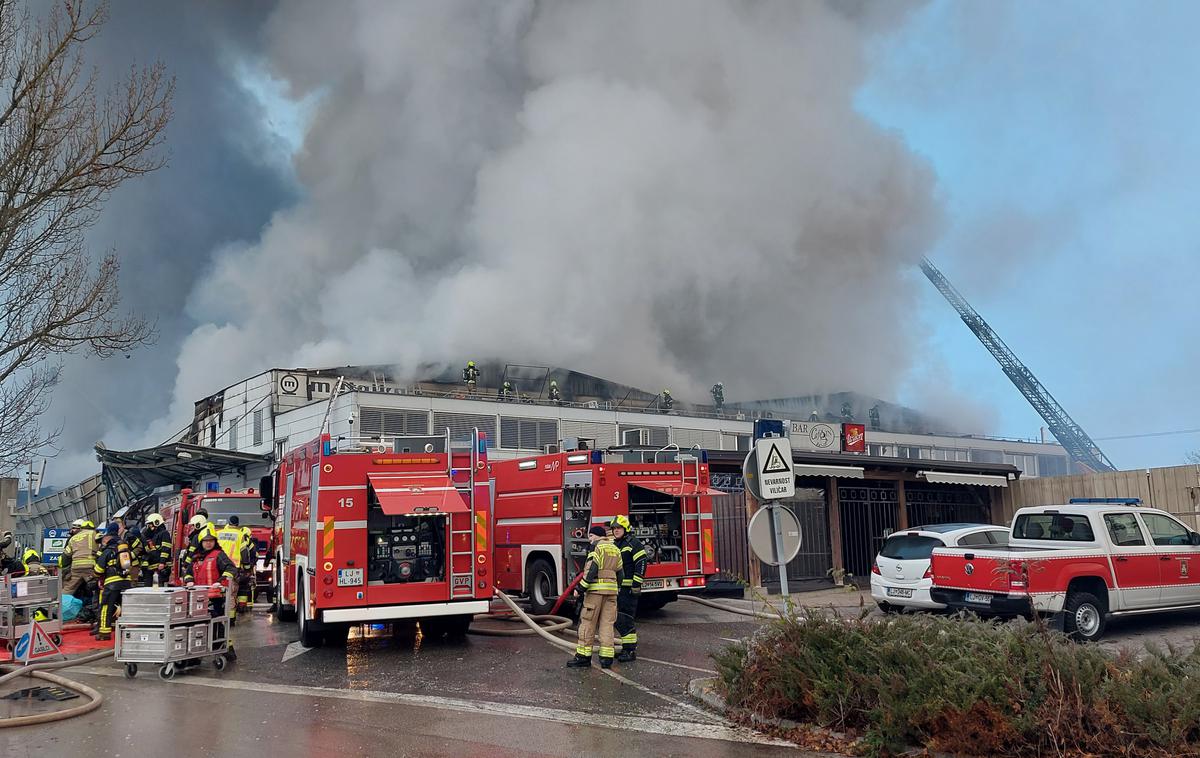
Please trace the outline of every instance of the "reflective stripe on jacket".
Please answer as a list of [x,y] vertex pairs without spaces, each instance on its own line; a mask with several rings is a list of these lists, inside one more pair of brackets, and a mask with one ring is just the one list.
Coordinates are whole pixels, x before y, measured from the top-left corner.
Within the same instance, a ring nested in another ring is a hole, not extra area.
[[90,529],[82,529],[68,539],[65,551],[71,555],[70,566],[78,568],[92,568],[95,564],[95,555],[98,549],[95,531]]
[[102,549],[94,568],[96,575],[101,578],[101,583],[105,586],[122,581],[128,581],[128,566],[130,562],[128,545],[122,540],[115,539]]
[[647,563],[647,553],[642,543],[627,531],[621,540],[617,541],[615,544],[621,552],[623,559],[623,568],[624,574],[620,585],[625,588],[640,588],[643,582]]
[[592,551],[588,555],[584,570],[584,575],[579,584],[584,591],[600,594],[617,594],[619,585],[623,576],[623,560],[620,551],[608,537],[597,541]]

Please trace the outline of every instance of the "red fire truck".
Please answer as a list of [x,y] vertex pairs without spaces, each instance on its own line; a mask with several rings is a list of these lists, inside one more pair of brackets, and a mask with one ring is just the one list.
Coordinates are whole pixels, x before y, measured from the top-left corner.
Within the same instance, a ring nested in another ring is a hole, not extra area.
[[535,612],[546,613],[583,566],[588,548],[587,530],[594,524],[604,524],[620,513],[629,517],[633,532],[645,545],[649,558],[640,607],[656,609],[676,599],[679,592],[704,589],[708,576],[715,573],[712,496],[722,493],[709,488],[709,469],[704,452],[687,453],[673,447],[656,451],[618,450],[578,450],[492,463],[496,492],[494,509],[495,581],[499,589],[527,595]]
[[383,440],[331,440],[328,434],[285,455],[276,474],[281,539],[275,567],[282,582],[276,611],[281,621],[298,619],[301,643],[307,647],[344,639],[351,624],[419,619],[424,635],[464,635],[474,614],[487,612],[493,592],[489,538],[490,493],[485,435],[475,429],[468,442],[453,442],[448,429],[444,436],[395,437]]
[[237,516],[241,525],[249,528],[256,543],[257,562],[255,568],[256,594],[261,597],[270,593],[273,587],[272,564],[269,557],[274,553],[275,536],[272,515],[262,493],[253,488],[237,491],[227,488],[222,491],[195,492],[185,487],[178,498],[164,504],[160,512],[171,532],[173,549],[173,564],[172,581],[180,581],[178,570],[181,552],[188,544],[188,521],[201,509],[207,511],[209,520],[216,526],[226,525],[230,516]]

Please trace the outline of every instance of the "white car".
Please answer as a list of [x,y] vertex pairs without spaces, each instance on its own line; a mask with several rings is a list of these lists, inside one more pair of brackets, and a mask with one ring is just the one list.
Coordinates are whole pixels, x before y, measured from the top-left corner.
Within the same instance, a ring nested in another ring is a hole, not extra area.
[[930,591],[933,581],[929,571],[932,551],[936,547],[983,546],[1008,545],[1009,529],[1002,526],[979,524],[952,523],[948,524],[921,526],[896,532],[887,538],[872,567],[870,582],[872,597],[884,613],[896,612],[905,608],[930,609],[943,609],[944,605],[931,600]]

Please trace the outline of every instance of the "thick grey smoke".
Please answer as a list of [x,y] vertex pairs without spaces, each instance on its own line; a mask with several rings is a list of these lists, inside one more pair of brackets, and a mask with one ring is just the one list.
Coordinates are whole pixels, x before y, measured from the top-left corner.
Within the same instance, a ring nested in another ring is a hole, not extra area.
[[[908,366],[915,281],[908,272],[931,237],[934,215],[930,173],[902,144],[857,113],[853,99],[865,73],[865,42],[896,19],[893,7],[881,19],[868,4],[693,2],[338,4],[311,2],[282,4],[268,22],[269,60],[297,94],[320,93],[321,104],[295,163],[306,199],[275,216],[256,244],[225,252],[191,303],[204,323],[187,339],[181,356],[176,411],[227,382],[270,364],[392,363],[409,370],[422,362],[496,358],[564,365],[698,399],[719,378],[737,398],[850,389],[886,393]],[[225,357],[207,371],[192,370],[206,354]]]
[[[177,82],[173,119],[167,130],[167,167],[122,186],[110,199],[88,239],[97,254],[116,249],[122,261],[121,286],[123,305],[156,321],[158,336],[155,346],[107,361],[78,357],[68,360],[51,408],[43,421],[50,428],[62,426],[61,455],[47,467],[51,481],[75,481],[96,471],[92,445],[101,438],[111,445],[158,444],[170,431],[146,433],[147,420],[164,416],[173,396],[180,343],[198,324],[184,310],[192,291],[205,288],[204,275],[217,248],[245,239],[255,239],[275,208],[294,201],[296,193],[287,165],[288,154],[261,126],[269,117],[237,76],[270,8],[238,2],[164,3],[157,0],[124,0],[111,4],[109,21],[85,49],[105,88],[127,74],[130,66],[162,60]],[[217,359],[211,355],[198,358],[207,363]]]
[[[155,198],[158,223],[184,208],[206,230],[184,249],[158,250],[182,261],[180,323],[193,323],[174,366],[172,407],[140,442],[151,444],[189,419],[193,401],[258,370],[275,365],[395,364],[405,374],[421,363],[495,359],[562,365],[701,401],[712,381],[724,380],[730,399],[855,390],[887,396],[910,365],[917,280],[912,267],[932,238],[937,220],[930,171],[902,143],[857,112],[854,99],[866,72],[868,42],[903,19],[907,4],[789,2],[331,3],[314,0],[281,4],[269,15],[260,47],[254,18],[236,40],[210,25],[163,32],[195,40],[216,81],[229,84],[224,47],[265,56],[275,76],[319,103],[293,164],[302,198],[275,212],[257,236],[245,230],[280,202],[282,183],[227,144],[232,170],[251,173],[196,192],[199,209],[175,198]],[[249,135],[256,131],[248,104],[208,81],[220,132],[242,117]],[[192,142],[173,134],[174,151],[212,150],[212,135]]]

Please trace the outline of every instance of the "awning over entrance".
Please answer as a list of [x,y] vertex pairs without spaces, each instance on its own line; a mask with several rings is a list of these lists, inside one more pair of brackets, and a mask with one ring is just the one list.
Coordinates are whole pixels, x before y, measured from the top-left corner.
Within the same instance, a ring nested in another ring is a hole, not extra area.
[[367,476],[384,513],[390,516],[402,516],[466,512],[470,510],[450,478],[443,474],[422,474],[374,473]]
[[173,443],[136,451],[121,451],[111,450],[98,443],[94,449],[102,466],[103,481],[107,488],[110,507],[117,507],[131,503],[163,486],[191,486],[208,478],[230,473],[246,474],[248,468],[259,468],[264,475],[272,456],[237,452],[183,443]]
[[818,465],[814,464],[794,464],[793,469],[796,476],[814,476],[861,479],[865,478],[864,467],[858,466]]
[[658,482],[635,482],[633,486],[678,498],[686,496],[691,497],[703,495],[710,495],[714,496],[728,494],[725,492],[699,485],[693,482],[668,482],[664,483]]
[[958,484],[1000,487],[1008,487],[1008,480],[1006,476],[930,471],[918,471],[917,476],[931,483],[946,484]]

